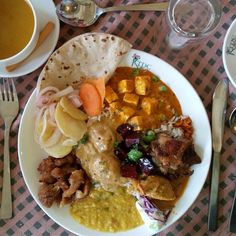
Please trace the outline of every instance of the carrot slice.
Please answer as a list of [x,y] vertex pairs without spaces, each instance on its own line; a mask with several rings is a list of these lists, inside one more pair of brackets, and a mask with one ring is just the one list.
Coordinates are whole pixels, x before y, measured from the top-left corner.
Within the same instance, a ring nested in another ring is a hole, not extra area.
[[82,102],[85,112],[90,116],[95,116],[101,114],[102,108],[102,102],[101,97],[97,89],[93,84],[89,83],[86,82],[86,83],[81,84],[79,92],[80,98]]
[[97,89],[101,97],[102,105],[105,97],[105,79],[103,78],[99,78],[101,79],[87,79],[86,82],[93,84]]

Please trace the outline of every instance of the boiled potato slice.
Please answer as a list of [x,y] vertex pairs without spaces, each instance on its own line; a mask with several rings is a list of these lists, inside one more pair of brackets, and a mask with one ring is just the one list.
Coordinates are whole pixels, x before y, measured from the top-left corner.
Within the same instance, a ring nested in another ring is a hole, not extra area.
[[161,176],[149,176],[145,179],[142,179],[139,184],[143,191],[145,196],[155,199],[167,201],[174,200],[176,199],[176,197],[171,184],[169,180]]
[[67,137],[72,139],[76,141],[79,141],[83,136],[86,133],[87,129],[86,123],[83,121],[77,120],[72,117],[66,112],[65,112],[60,104],[61,103],[58,103],[55,112],[55,119],[58,127],[63,134]]
[[75,119],[81,120],[83,121],[87,119],[88,117],[84,112],[77,108],[73,105],[69,98],[64,96],[64,97],[61,98],[60,103],[60,104],[64,110],[66,112],[72,117]]
[[[46,109],[43,115],[40,120],[36,124],[35,131],[39,140],[42,144],[46,142],[48,138],[50,138],[53,133],[55,128],[49,121],[49,111],[47,110]],[[44,126],[45,124],[45,128]]]
[[38,120],[39,121],[35,123],[35,132],[38,139],[43,129],[43,118],[42,118]]
[[67,137],[63,136],[62,137],[59,142],[56,145],[46,148],[43,149],[47,152],[48,156],[49,155],[56,158],[61,158],[69,154],[72,150],[72,146],[64,146],[63,143],[66,138]]
[[49,112],[47,109],[45,112],[45,117],[43,118],[45,121],[44,120],[46,127],[44,131],[41,135],[41,141],[44,142],[49,138],[50,138],[53,133],[53,132],[55,128],[49,121]]

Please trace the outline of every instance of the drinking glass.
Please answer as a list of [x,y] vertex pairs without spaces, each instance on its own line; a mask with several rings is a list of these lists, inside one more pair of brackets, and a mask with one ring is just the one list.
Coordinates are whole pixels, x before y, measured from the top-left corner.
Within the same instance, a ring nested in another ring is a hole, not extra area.
[[195,43],[208,36],[215,30],[217,26],[220,21],[221,13],[221,8],[220,4],[218,0],[170,0],[168,10],[166,15],[167,29],[166,42],[171,49],[175,50],[179,50],[185,47],[190,44]]

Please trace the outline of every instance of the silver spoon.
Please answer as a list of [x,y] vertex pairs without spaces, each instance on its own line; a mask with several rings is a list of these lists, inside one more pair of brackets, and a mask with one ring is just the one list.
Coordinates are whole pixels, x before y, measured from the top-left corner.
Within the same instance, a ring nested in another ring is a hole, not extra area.
[[95,23],[99,17],[103,14],[107,12],[116,11],[164,11],[166,10],[168,6],[168,2],[157,3],[143,4],[126,5],[110,7],[106,8],[102,8],[96,5],[96,3],[92,0],[62,0],[60,4],[58,4],[56,9],[58,17],[64,22],[71,25],[81,27],[87,27]]
[[229,117],[229,125],[233,133],[236,134],[236,107],[231,113]]

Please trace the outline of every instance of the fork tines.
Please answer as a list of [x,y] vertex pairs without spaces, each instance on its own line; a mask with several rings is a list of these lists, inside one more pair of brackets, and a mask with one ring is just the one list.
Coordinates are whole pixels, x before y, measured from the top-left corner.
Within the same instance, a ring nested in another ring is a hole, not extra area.
[[16,89],[12,78],[1,78],[0,81],[0,101],[14,101],[18,100]]

